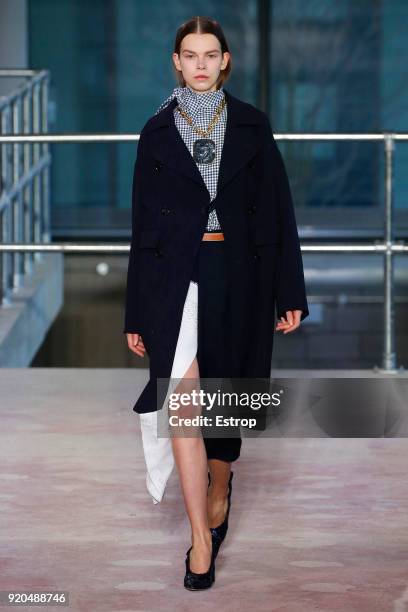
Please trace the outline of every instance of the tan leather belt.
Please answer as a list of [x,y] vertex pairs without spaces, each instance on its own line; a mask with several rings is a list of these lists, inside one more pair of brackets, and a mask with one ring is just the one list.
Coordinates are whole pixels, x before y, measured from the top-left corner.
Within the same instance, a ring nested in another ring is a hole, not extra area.
[[224,240],[224,234],[221,232],[205,232],[203,235],[202,240],[215,240],[219,241],[220,240]]

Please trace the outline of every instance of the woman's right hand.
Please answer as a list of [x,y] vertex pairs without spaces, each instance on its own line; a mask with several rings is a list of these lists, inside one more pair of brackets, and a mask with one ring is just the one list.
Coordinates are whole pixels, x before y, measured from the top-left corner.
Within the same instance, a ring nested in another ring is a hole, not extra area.
[[129,349],[133,352],[143,358],[145,354],[145,347],[141,335],[136,333],[127,333],[126,335]]

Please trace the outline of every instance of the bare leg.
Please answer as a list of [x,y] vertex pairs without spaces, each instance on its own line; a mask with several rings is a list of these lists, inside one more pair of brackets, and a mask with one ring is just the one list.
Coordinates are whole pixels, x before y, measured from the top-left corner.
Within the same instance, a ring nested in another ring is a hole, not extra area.
[[209,528],[217,527],[223,522],[227,511],[228,503],[227,494],[228,496],[228,485],[231,469],[231,463],[216,459],[209,459],[208,464],[211,475],[211,482],[208,490],[207,507]]
[[[211,533],[209,529],[207,514],[207,494],[208,478],[207,457],[204,442],[201,435],[196,437],[172,437],[172,448],[180,480],[186,509],[191,526],[192,533],[191,540],[193,547],[190,553],[190,567],[192,572],[201,573],[208,571],[211,559],[212,543]],[[183,392],[187,391],[185,379],[191,378],[198,380],[199,376],[198,363],[196,357],[183,377]]]

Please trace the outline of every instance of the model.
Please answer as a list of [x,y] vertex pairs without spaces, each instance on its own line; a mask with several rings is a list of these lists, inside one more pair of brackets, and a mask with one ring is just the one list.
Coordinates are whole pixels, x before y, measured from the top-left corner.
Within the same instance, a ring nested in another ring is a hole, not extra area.
[[[232,95],[224,86],[232,67],[232,58],[222,29],[216,21],[205,17],[194,17],[178,28],[172,59],[178,85],[141,130],[134,170],[132,197],[132,237],[128,268],[124,332],[130,349],[139,356],[149,355],[150,379],[133,407],[140,416],[147,471],[147,486],[155,502],[160,501],[175,460],[186,509],[191,526],[191,545],[186,554],[184,586],[192,591],[210,587],[215,579],[215,559],[227,532],[232,490],[231,464],[239,458],[242,441],[239,433],[225,438],[199,435],[164,437],[157,436],[157,416],[168,404],[169,390],[175,382],[189,390],[202,377],[270,377],[274,330],[292,333],[309,313],[305,289],[302,258],[290,188],[282,157],[274,139],[268,117],[264,112]],[[169,380],[171,385],[163,390],[157,381]],[[275,306],[279,321],[275,328]]]

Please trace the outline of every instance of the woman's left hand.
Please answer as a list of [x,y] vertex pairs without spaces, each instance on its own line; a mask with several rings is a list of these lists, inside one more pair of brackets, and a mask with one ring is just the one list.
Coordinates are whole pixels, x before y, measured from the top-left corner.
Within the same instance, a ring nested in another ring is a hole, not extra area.
[[297,329],[300,325],[300,321],[302,310],[287,310],[286,313],[286,319],[282,316],[275,329],[277,331],[283,331],[284,334],[291,332]]

